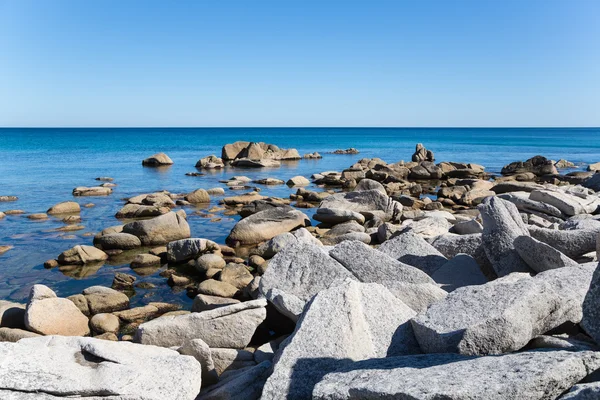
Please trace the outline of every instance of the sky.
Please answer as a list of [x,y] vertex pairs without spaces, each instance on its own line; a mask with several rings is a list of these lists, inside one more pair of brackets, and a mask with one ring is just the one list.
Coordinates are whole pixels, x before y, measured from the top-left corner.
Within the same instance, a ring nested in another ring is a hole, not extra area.
[[0,127],[167,126],[383,126],[418,127],[589,126],[600,126],[600,0],[317,0],[179,0],[175,1],[133,0],[0,0]]

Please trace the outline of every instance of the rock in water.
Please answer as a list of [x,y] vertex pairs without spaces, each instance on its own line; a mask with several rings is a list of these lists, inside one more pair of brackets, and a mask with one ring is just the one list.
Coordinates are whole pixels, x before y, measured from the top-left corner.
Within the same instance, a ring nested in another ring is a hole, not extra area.
[[400,234],[392,239],[386,241],[379,247],[379,251],[399,261],[413,266],[421,270],[430,275],[442,266],[448,261],[440,252],[415,233],[409,231]]
[[66,265],[77,265],[101,261],[108,259],[108,255],[103,251],[92,246],[81,245],[77,245],[71,249],[65,251],[58,256],[58,263]]
[[568,321],[579,322],[581,315],[581,307],[582,297],[574,292],[571,288],[561,287],[564,278],[559,280],[559,285],[552,277],[541,274],[540,278],[532,278],[525,274],[513,274],[479,286],[467,286],[453,291],[445,299],[430,306],[426,312],[418,316],[412,321],[415,334],[423,351],[430,353],[444,353],[451,352],[470,355],[500,354],[521,349],[532,339]]
[[147,158],[142,161],[142,165],[147,166],[162,166],[171,165],[174,163],[173,162],[166,154],[161,152],[153,155]]
[[600,345],[600,268],[595,268],[590,286],[583,303],[583,318],[581,322],[581,325],[588,334]]
[[542,351],[531,351],[522,353],[483,357],[470,357],[452,354],[419,355],[368,360],[351,364],[339,371],[327,375],[313,390],[312,398],[316,400],[335,399],[401,399],[488,400],[505,400],[509,399],[546,400],[555,399],[568,389],[600,366],[600,356],[596,352]]
[[31,290],[24,318],[25,324],[28,330],[44,335],[83,336],[89,334],[88,319],[77,307],[71,300],[63,298],[58,298],[54,292],[49,288],[43,285],[34,285]]
[[513,272],[530,272],[532,271],[519,255],[514,246],[514,240],[519,236],[529,236],[529,232],[520,215],[515,205],[507,201],[494,197],[490,197],[483,202],[478,208],[481,214],[484,228],[482,241],[485,252],[495,271],[500,278]]
[[136,341],[141,343],[167,347],[183,345],[187,340],[196,339],[201,339],[212,348],[237,348],[242,349],[248,345],[256,329],[266,318],[266,300],[260,299],[218,308],[208,311],[175,316],[164,316],[140,325],[136,333]]
[[531,172],[537,176],[550,175],[556,175],[559,173],[551,160],[549,160],[542,156],[536,156],[524,161],[526,162],[518,161],[514,162],[503,167],[501,171],[502,175],[510,175]]
[[169,212],[165,214],[148,220],[136,221],[126,224],[123,228],[123,232],[137,236],[144,245],[155,245],[164,244],[176,240],[190,238],[190,229],[185,217],[185,213],[181,211],[178,212]]
[[[287,246],[270,260],[268,268],[260,281],[260,291],[281,312],[285,315],[293,318],[300,314],[305,304],[316,294],[322,290],[341,283],[347,278],[354,278],[353,274],[332,258],[321,248],[305,241],[298,241]],[[293,310],[285,305],[294,305]]]
[[66,201],[57,204],[48,209],[46,213],[51,215],[58,214],[72,214],[80,212],[80,206],[78,203],[71,201]]
[[321,203],[319,207],[324,208],[348,210],[360,213],[369,213],[379,215],[385,221],[396,220],[402,212],[402,205],[389,197],[378,190],[366,190],[364,191],[343,193],[339,193],[326,197]]
[[415,162],[428,161],[433,162],[434,160],[434,155],[432,151],[428,150],[420,143],[419,142],[416,146],[415,152],[412,156],[412,161]]
[[579,264],[549,245],[539,241],[529,236],[519,236],[514,241],[514,246],[521,257],[529,266],[533,270],[537,272],[542,272],[553,269],[567,267],[577,267]]
[[303,213],[297,210],[280,207],[276,207],[255,213],[239,221],[232,230],[226,241],[230,244],[235,244],[239,243],[245,245],[257,244],[268,240],[282,233],[288,232],[299,227],[310,226],[310,219]]
[[193,357],[181,355],[173,350],[124,342],[113,342],[90,338],[51,336],[25,339],[13,344],[0,343],[0,356],[4,365],[0,372],[1,389],[0,397],[4,399],[29,399],[28,394],[41,399],[56,399],[68,397],[101,399],[154,400],[173,399],[194,400],[200,389],[201,375],[200,365]]
[[347,280],[342,284],[320,292],[308,305],[293,334],[286,340],[287,344],[274,360],[274,369],[263,390],[262,396],[264,400],[285,398],[298,399],[311,399],[312,388],[326,374],[335,370],[348,362],[396,355],[421,353],[408,322],[416,313],[381,285],[360,283],[352,280]]

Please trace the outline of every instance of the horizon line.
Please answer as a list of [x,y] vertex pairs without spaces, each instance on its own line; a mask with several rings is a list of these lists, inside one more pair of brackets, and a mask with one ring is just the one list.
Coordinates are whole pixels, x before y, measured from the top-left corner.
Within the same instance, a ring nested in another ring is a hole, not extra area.
[[306,126],[212,126],[175,126],[159,125],[157,126],[0,126],[0,129],[600,129],[600,126],[314,126],[310,125]]

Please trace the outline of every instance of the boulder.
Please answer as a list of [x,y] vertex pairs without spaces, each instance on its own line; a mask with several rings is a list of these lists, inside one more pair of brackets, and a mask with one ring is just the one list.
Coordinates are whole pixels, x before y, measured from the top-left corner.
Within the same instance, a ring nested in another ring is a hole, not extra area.
[[172,241],[167,244],[167,260],[172,263],[179,263],[194,259],[204,254],[211,253],[220,253],[220,248],[216,243],[210,240],[201,238],[190,238],[188,239],[183,239]]
[[219,376],[226,372],[229,372],[244,368],[252,367],[256,365],[254,361],[254,355],[252,351],[241,349],[217,348],[211,348],[211,356],[215,370]]
[[559,218],[563,218],[563,213],[556,207],[550,204],[543,202],[532,200],[529,193],[525,192],[516,192],[512,193],[499,194],[499,197],[512,203],[516,206],[519,211],[527,213],[542,213],[543,215],[547,215]]
[[519,236],[529,236],[529,231],[521,218],[515,205],[505,200],[494,197],[490,197],[483,202],[478,208],[481,214],[484,230],[482,236],[482,244],[488,259],[497,275],[501,277],[509,274],[513,272],[530,272],[531,270],[519,255],[515,248],[513,243],[515,238]]
[[218,381],[218,375],[211,356],[211,350],[207,344],[200,339],[192,339],[185,342],[178,350],[179,353],[183,355],[188,355],[194,357],[199,362],[202,369],[202,387],[205,387],[214,384]]
[[599,231],[590,229],[568,230],[561,230],[547,229],[529,225],[528,229],[531,236],[538,240],[547,244],[556,249],[571,259],[576,259],[587,253],[595,251],[596,247],[596,241]]
[[240,301],[235,299],[231,299],[218,296],[214,296],[201,294],[198,294],[194,299],[191,310],[193,312],[199,312],[206,311],[221,307],[240,303]]
[[430,275],[447,262],[447,259],[436,249],[415,233],[409,231],[400,234],[385,242],[379,247],[379,251],[401,262],[417,268]]
[[580,383],[573,386],[569,392],[564,395],[560,397],[560,400],[597,400],[600,396],[600,382],[594,382],[590,383]]
[[264,159],[254,160],[247,158],[240,158],[231,162],[232,167],[255,168],[260,168],[279,167],[281,162],[275,160],[269,159]]
[[594,339],[596,343],[600,344],[600,268],[595,268],[589,289],[586,294],[583,304],[583,317],[581,323],[581,325],[586,332]]
[[97,186],[99,187],[78,187],[72,190],[72,196],[106,196],[112,194],[112,189],[109,187],[103,187]]
[[194,204],[201,203],[209,203],[210,201],[210,196],[205,189],[198,189],[194,191],[185,196],[185,200],[189,202]]
[[316,400],[333,399],[395,398],[401,399],[488,400],[523,399],[534,400],[544,400],[555,399],[600,366],[600,356],[595,352],[545,351],[531,351],[500,356],[474,357],[452,354],[434,354],[384,358],[363,361],[347,365],[346,367],[328,375],[314,387],[311,398]]
[[239,291],[237,287],[227,282],[223,282],[212,279],[208,279],[198,284],[198,293],[211,296],[217,296],[226,298],[230,298],[235,296]]
[[54,292],[49,288],[43,285],[34,285],[31,289],[27,306],[24,317],[24,323],[26,328],[30,331],[44,335],[83,336],[89,334],[88,319],[77,307],[72,301],[64,298],[58,298]]
[[514,241],[514,245],[521,258],[528,264],[530,268],[536,272],[543,272],[551,269],[567,267],[576,267],[580,264],[576,262],[544,242],[541,242],[530,236],[519,236]]
[[553,206],[557,208],[566,215],[569,216],[594,212],[598,207],[597,203],[598,199],[594,197],[593,201],[583,199],[580,197],[568,194],[561,191],[547,190],[536,190],[531,192],[530,196],[530,200],[542,202]]
[[301,228],[293,232],[288,232],[277,235],[268,241],[258,246],[257,250],[257,254],[265,258],[270,258],[279,252],[289,244],[301,241],[312,244],[320,247],[322,244],[319,240],[315,238],[304,228]]
[[108,259],[108,255],[103,251],[92,246],[82,245],[78,245],[65,251],[58,256],[58,263],[65,265],[78,265],[102,261]]
[[514,162],[503,167],[501,171],[502,175],[511,175],[530,172],[537,176],[550,175],[558,175],[558,172],[553,162],[541,156],[536,156],[524,161],[526,162],[518,161]]
[[[15,343],[22,339],[42,336],[42,335],[22,329],[14,328],[0,327],[0,342],[10,342]],[[0,388],[0,394],[2,393]]]
[[115,214],[115,217],[120,219],[129,218],[145,218],[159,216],[169,212],[171,208],[162,206],[152,205],[126,204]]
[[420,142],[416,146],[415,152],[412,156],[411,158],[413,162],[429,161],[431,162],[435,161],[433,152],[431,150],[427,150]]
[[566,288],[561,290],[550,278],[531,278],[526,274],[513,274],[482,285],[462,287],[453,291],[442,301],[432,304],[426,311],[415,318],[412,322],[416,337],[423,351],[429,353],[457,353],[471,355],[499,354],[519,350],[535,337],[561,325],[568,321],[579,322],[581,311],[581,301]]
[[220,255],[208,253],[209,254],[204,254],[195,260],[195,268],[200,272],[205,273],[211,269],[222,269],[226,267],[226,262]]
[[600,192],[600,173],[596,173],[582,183],[582,186],[593,190],[596,192]]
[[120,326],[119,318],[113,314],[107,313],[101,313],[93,316],[90,320],[90,326],[93,332],[97,334],[102,334],[108,332],[114,333],[118,333]]
[[319,208],[339,209],[353,211],[363,214],[379,214],[384,221],[396,220],[400,217],[402,210],[402,205],[389,197],[378,190],[367,190],[358,192],[338,193],[325,198],[321,203]]
[[500,181],[494,185],[491,189],[493,191],[497,194],[500,194],[512,192],[532,192],[533,190],[537,190],[544,189],[544,186],[533,182],[504,181]]
[[200,389],[201,366],[193,357],[183,356],[173,350],[124,342],[113,342],[91,338],[50,336],[24,339],[16,343],[0,343],[0,354],[3,361],[3,367],[0,373],[1,384],[0,397],[4,399],[55,399],[70,398],[148,400],[171,399],[194,400]]
[[448,233],[452,225],[447,219],[441,217],[437,217],[429,217],[417,220],[412,220],[411,224],[407,224],[403,230],[410,231],[415,234],[419,235],[423,237],[433,237]]
[[319,293],[308,305],[293,334],[287,339],[282,351],[275,357],[273,372],[265,384],[261,398],[265,400],[285,398],[302,399],[310,399],[314,385],[321,380],[323,376],[353,361],[399,355],[421,353],[408,320],[415,316],[415,312],[395,297],[382,285],[361,283],[348,279],[340,285],[331,287]]
[[387,192],[384,186],[380,183],[374,180],[370,179],[361,179],[353,190],[353,191],[357,192],[360,191],[377,190],[381,192],[382,194],[387,195]]
[[57,204],[49,208],[46,213],[51,215],[60,214],[73,214],[80,213],[80,205],[76,202],[70,201],[66,201]]
[[201,159],[197,162],[195,166],[196,168],[207,169],[219,169],[224,168],[224,164],[222,158],[216,157],[215,155],[211,155]]
[[270,361],[265,361],[255,366],[243,369],[230,374],[224,379],[223,375],[218,383],[203,390],[197,400],[219,400],[223,399],[240,400],[258,400],[261,396],[264,384],[271,372],[272,365]]
[[185,217],[185,213],[181,212],[168,212],[168,213],[151,219],[131,222],[123,226],[123,232],[131,234],[138,237],[141,241],[143,245],[158,245],[167,243],[173,241],[190,237],[190,229]]
[[155,266],[161,266],[161,257],[150,254],[139,254],[134,257],[130,264],[130,267],[135,270]]
[[462,221],[458,222],[453,226],[452,231],[460,235],[479,234],[483,232],[483,226],[475,219],[471,219],[467,221]]
[[126,233],[115,233],[94,237],[94,245],[100,249],[105,250],[127,250],[136,248],[142,246],[140,239],[136,236]]
[[244,245],[257,244],[268,240],[282,233],[290,231],[299,227],[310,226],[310,219],[303,213],[295,209],[272,208],[272,209],[261,211],[239,221],[234,227],[226,240],[228,244],[235,244],[239,243]]
[[315,220],[329,224],[333,224],[333,225],[350,221],[356,221],[361,224],[364,224],[366,218],[361,214],[354,211],[342,209],[322,208],[318,208],[316,212],[313,216]]
[[479,265],[475,259],[469,255],[460,253],[443,265],[432,274],[432,279],[442,287],[445,291],[450,292],[464,286],[481,285],[487,283],[488,280],[482,271]]
[[287,181],[287,185],[290,186],[306,186],[310,184],[309,180],[302,176],[294,176]]
[[266,319],[266,299],[260,299],[222,307],[207,311],[175,316],[164,316],[140,325],[135,336],[135,340],[140,343],[166,347],[179,346],[192,339],[202,339],[209,347],[244,348],[248,345],[256,329]]
[[24,318],[26,306],[23,304],[12,302],[10,301],[0,300],[0,327],[9,328],[14,328],[25,329]]
[[173,162],[166,154],[161,152],[162,153],[157,153],[147,158],[142,161],[142,165],[147,166],[162,166],[171,165],[174,163]]
[[92,315],[100,313],[108,313],[125,309],[129,307],[129,299],[127,295],[111,288],[100,286],[93,286],[85,289],[82,293],[87,301],[90,312]]

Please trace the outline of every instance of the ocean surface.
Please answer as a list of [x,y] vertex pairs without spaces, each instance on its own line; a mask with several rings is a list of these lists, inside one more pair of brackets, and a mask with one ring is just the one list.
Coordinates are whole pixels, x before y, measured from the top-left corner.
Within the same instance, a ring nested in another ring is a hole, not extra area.
[[[124,259],[91,268],[84,267],[74,270],[44,269],[43,262],[78,244],[92,244],[93,236],[84,236],[121,223],[114,216],[124,203],[123,198],[165,189],[173,193],[187,193],[199,188],[225,187],[227,196],[244,193],[228,190],[220,181],[236,175],[245,175],[253,179],[272,177],[285,180],[296,175],[309,176],[314,173],[330,170],[342,170],[362,158],[379,157],[388,162],[409,161],[417,143],[422,143],[435,153],[436,161],[471,162],[484,165],[491,172],[499,172],[502,166],[516,160],[524,160],[538,154],[556,160],[563,158],[576,163],[582,170],[589,163],[600,161],[600,128],[504,128],[490,129],[468,128],[218,128],[18,129],[0,129],[0,195],[12,195],[20,197],[17,202],[0,202],[0,211],[20,209],[30,213],[44,212],[51,206],[61,201],[74,200],[81,204],[94,203],[93,208],[82,208],[81,217],[85,229],[73,232],[57,232],[65,224],[52,217],[45,221],[31,221],[24,215],[9,215],[0,221],[0,245],[13,245],[13,249],[0,256],[0,299],[26,301],[30,286],[36,283],[46,284],[63,296],[78,293],[85,288],[96,284],[110,286],[115,272],[135,273]],[[323,159],[282,163],[281,169],[226,169],[218,171],[206,171],[204,176],[186,176],[186,172],[197,172],[194,166],[197,160],[211,154],[220,155],[222,146],[240,140],[271,143],[283,148],[296,148],[302,154],[317,151],[323,155]],[[203,237],[222,243],[238,218],[215,214],[223,220],[215,222],[200,209],[185,207],[193,237]],[[138,277],[138,281],[156,284],[154,289],[137,289],[131,304],[138,305],[153,301],[178,302],[189,308],[191,301],[183,290],[170,288],[157,273]],[[72,197],[72,189],[78,186],[94,186],[101,184],[94,178],[109,175],[117,185],[112,195],[105,197]],[[166,152],[174,162],[173,166],[159,169],[142,167],[141,160],[157,152]],[[257,186],[261,187],[261,194],[286,197],[297,190],[286,186]],[[357,155],[333,155],[326,152],[354,147],[361,152]],[[211,207],[219,202],[216,196]],[[302,209],[310,216],[312,210]]]

